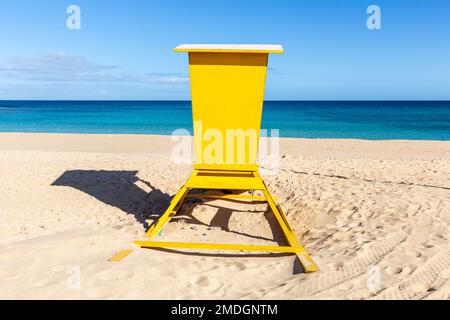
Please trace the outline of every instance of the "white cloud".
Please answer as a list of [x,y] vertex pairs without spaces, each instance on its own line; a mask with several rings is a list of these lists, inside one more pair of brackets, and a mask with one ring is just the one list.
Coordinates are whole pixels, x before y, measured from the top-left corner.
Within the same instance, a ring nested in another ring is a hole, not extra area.
[[277,68],[273,67],[268,67],[267,70],[272,73],[275,74],[280,75],[284,75],[285,73],[281,71],[280,72]]
[[177,74],[147,73],[141,74],[135,74],[120,72],[118,66],[103,65],[90,62],[83,57],[61,53],[55,53],[33,58],[17,58],[4,61],[0,61],[0,78],[8,80],[47,82],[76,82],[99,83],[140,83],[173,84],[186,83],[190,80],[188,76]]

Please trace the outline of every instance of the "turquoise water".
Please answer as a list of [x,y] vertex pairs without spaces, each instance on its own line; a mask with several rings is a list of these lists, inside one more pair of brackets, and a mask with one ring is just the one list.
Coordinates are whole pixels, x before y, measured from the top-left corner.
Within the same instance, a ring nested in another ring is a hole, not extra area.
[[[262,128],[280,130],[280,135],[284,137],[331,138],[388,139],[440,140],[450,140],[450,101],[267,101],[264,105]],[[185,128],[192,132],[191,106],[189,101],[0,101],[0,132],[47,132],[70,133],[100,133],[169,134],[177,128]]]

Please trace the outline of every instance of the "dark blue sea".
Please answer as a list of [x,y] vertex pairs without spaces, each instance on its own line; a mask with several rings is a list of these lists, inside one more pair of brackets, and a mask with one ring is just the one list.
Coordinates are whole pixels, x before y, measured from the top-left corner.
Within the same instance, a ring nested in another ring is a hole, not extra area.
[[[268,129],[279,129],[281,137],[324,138],[352,138],[378,140],[391,139],[435,140],[450,140],[450,101],[266,101],[264,105],[262,127]],[[168,134],[179,127],[192,131],[191,101],[4,101],[0,103],[0,132],[36,132],[59,133]]]

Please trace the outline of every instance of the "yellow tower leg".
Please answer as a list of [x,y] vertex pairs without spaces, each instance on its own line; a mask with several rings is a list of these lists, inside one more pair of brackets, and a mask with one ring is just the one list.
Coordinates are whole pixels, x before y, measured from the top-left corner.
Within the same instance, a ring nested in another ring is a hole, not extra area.
[[[140,240],[133,242],[141,248],[165,248],[184,249],[207,250],[253,251],[264,252],[284,252],[296,254],[305,272],[313,272],[318,271],[318,267],[298,240],[290,227],[286,217],[280,207],[273,198],[263,180],[257,171],[238,170],[234,171],[227,170],[225,171],[208,168],[195,170],[183,187],[176,194],[164,214],[150,227],[145,236],[146,240]],[[277,246],[233,244],[225,244],[170,242],[164,242],[152,241],[157,235],[178,211],[186,198],[195,198],[247,199],[258,200],[258,201],[265,200],[273,212],[290,246]],[[244,190],[261,190],[265,196],[221,195],[216,195],[188,194],[190,189],[221,189]],[[117,261],[121,260],[120,253],[115,257],[109,260],[113,261]]]
[[288,242],[292,247],[299,248],[299,251],[296,252],[298,258],[305,272],[314,272],[318,271],[318,267],[304,248],[298,240],[290,227],[286,217],[283,212],[281,208],[274,200],[267,187],[263,191],[268,203],[274,214]]
[[146,231],[145,237],[150,240],[153,240],[164,227],[171,219],[177,212],[181,207],[186,196],[189,190],[187,187],[183,186],[177,193],[172,200],[169,206],[164,213],[158,220],[156,223],[152,224],[147,232]]

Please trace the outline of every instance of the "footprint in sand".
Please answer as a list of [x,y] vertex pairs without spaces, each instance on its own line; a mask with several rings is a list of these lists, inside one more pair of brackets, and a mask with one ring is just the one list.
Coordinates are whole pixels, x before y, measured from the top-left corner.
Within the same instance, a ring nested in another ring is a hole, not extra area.
[[35,287],[40,288],[51,285],[52,284],[56,283],[56,281],[54,281],[51,279],[41,279],[32,283],[32,286]]
[[244,263],[240,262],[235,262],[233,263],[227,263],[225,266],[225,268],[230,270],[231,271],[242,271],[248,268],[246,266]]
[[87,297],[95,299],[102,299],[111,298],[111,288],[103,287],[92,287],[94,288],[87,289],[85,293],[86,293]]
[[172,278],[178,273],[177,271],[170,268],[165,267],[165,268],[160,271],[159,270],[158,276],[164,277],[168,277]]
[[[446,269],[440,272],[439,275],[441,277],[444,279],[445,279],[449,280],[450,278],[450,268],[448,269]],[[450,290],[450,285],[449,288]]]
[[336,271],[340,270],[344,267],[344,263],[339,261],[338,262],[334,262],[330,264],[331,269],[336,270]]
[[119,269],[109,269],[111,270],[106,270],[102,271],[96,275],[101,279],[107,281],[117,280],[121,280],[126,279],[132,277],[134,273],[131,271]]
[[347,291],[353,289],[353,284],[349,283],[345,283],[343,284],[337,288],[339,289],[337,290]]
[[429,241],[428,243],[434,246],[437,245],[443,244],[447,243],[448,240],[447,239],[445,236],[439,233],[435,233],[430,235]]
[[415,269],[414,267],[410,266],[406,266],[404,267],[403,268],[403,269],[401,273],[403,275],[410,275]]
[[213,265],[204,269],[201,270],[204,272],[208,272],[216,270],[220,268],[220,266],[218,265]]
[[208,278],[209,277],[203,276],[201,276],[201,278],[200,276],[196,282],[196,284],[202,287],[204,287],[208,286],[210,282]]
[[430,285],[423,283],[416,283],[418,284],[410,285],[408,289],[412,292],[417,293],[423,293],[429,291],[431,289]]
[[346,299],[355,300],[361,300],[367,298],[371,295],[371,292],[367,289],[362,289],[353,290],[346,296],[345,297]]
[[51,267],[50,266],[50,271],[55,272],[64,272],[68,270],[68,265],[55,265]]
[[429,241],[426,245],[425,243],[425,247],[428,249],[434,248],[435,246],[436,245],[430,242]]
[[99,270],[103,270],[101,269],[105,268],[105,263],[103,262],[101,263],[93,263],[89,265],[86,269],[88,272],[97,272]]
[[410,256],[417,258],[421,257],[422,255],[423,254],[419,251],[415,250],[406,250],[405,253]]
[[11,277],[16,275],[18,272],[17,268],[9,267],[4,267],[0,268],[0,279]]
[[384,269],[386,273],[390,274],[391,275],[397,275],[401,273],[402,273],[403,269],[401,266],[389,266]]

